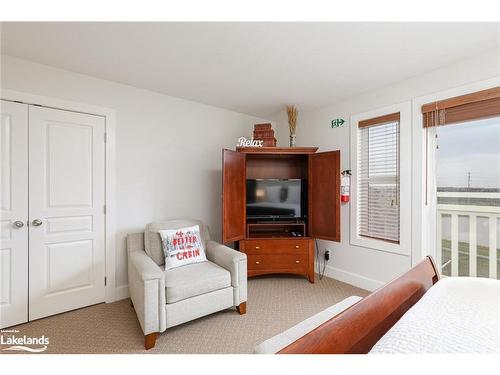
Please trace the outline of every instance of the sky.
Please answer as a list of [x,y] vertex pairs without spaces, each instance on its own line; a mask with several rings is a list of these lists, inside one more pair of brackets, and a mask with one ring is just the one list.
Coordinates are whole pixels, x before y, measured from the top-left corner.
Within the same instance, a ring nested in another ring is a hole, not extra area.
[[437,140],[438,148],[436,156],[436,167],[438,187],[468,187],[468,172],[470,172],[470,187],[477,187],[500,188],[500,117],[487,119],[451,125],[442,126],[437,128]]

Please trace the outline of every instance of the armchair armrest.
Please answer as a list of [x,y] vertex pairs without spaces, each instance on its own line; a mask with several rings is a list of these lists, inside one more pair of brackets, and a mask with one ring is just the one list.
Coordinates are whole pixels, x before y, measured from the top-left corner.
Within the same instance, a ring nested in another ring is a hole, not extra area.
[[235,290],[234,300],[235,306],[247,300],[247,256],[243,253],[230,248],[214,241],[208,241],[206,251],[208,260],[222,267],[230,272],[232,285]]
[[152,333],[165,331],[166,327],[165,304],[165,287],[164,274],[161,268],[143,251],[134,251],[129,253],[128,266],[129,290],[131,299],[135,309],[139,321],[145,335]]
[[129,261],[132,266],[140,276],[142,281],[151,280],[164,280],[164,274],[160,267],[145,253],[136,251],[129,254]]

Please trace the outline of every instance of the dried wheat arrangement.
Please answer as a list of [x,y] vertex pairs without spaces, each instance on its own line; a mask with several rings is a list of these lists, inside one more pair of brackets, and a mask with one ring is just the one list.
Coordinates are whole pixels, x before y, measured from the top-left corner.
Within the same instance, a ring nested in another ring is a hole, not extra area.
[[287,113],[288,117],[288,121],[289,125],[290,135],[295,135],[296,131],[297,123],[298,110],[297,109],[294,105],[287,105],[286,108]]

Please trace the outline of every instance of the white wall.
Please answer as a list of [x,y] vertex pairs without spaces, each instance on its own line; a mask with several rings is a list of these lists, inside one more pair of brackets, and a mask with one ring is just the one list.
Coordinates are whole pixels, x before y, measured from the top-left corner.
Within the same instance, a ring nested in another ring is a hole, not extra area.
[[118,296],[126,297],[127,288],[125,236],[129,232],[144,230],[145,224],[154,220],[189,217],[201,219],[210,225],[212,237],[220,239],[221,205],[221,148],[235,148],[238,136],[251,136],[254,124],[266,120],[161,94],[50,67],[3,55],[1,63],[1,88],[100,106],[116,110],[116,158],[117,162],[116,181],[117,191],[116,204],[117,208],[116,267],[116,281]]
[[[7,56],[1,56],[1,84],[3,88],[116,109],[117,205],[117,218],[116,281],[121,297],[127,294],[125,235],[129,232],[142,230],[148,221],[180,217],[198,217],[210,225],[214,237],[220,237],[221,151],[223,147],[234,147],[237,138],[242,135],[250,136],[253,124],[265,120],[124,85],[58,69]],[[343,118],[348,122],[351,115],[393,104],[500,75],[500,52],[495,52],[453,65],[400,83],[313,111],[300,112],[297,139],[299,146],[319,146],[322,151],[340,149],[342,169],[349,169],[349,123],[337,129],[330,129],[330,121],[335,118]],[[333,255],[327,270],[329,275],[364,288],[373,289],[411,267],[410,257],[349,245],[349,206],[343,204],[342,211],[342,243],[319,241],[320,250],[330,249]],[[288,128],[284,111],[271,117],[277,122],[277,137],[280,146],[288,145]],[[413,233],[414,238],[421,233]]]
[[[341,169],[350,169],[350,137],[349,120],[351,115],[410,100],[433,93],[495,77],[500,75],[500,51],[493,51],[472,59],[465,61],[374,91],[316,110],[304,112],[299,111],[297,138],[297,146],[319,146],[321,151],[341,149]],[[325,241],[319,241],[320,252],[330,248],[332,255],[326,273],[341,280],[366,288],[373,289],[407,270],[412,264],[411,257],[350,245],[349,240],[349,204],[343,204],[341,212],[341,229],[342,239],[340,243]],[[288,128],[285,111],[283,111],[271,117],[276,121],[278,142],[282,145],[288,144]],[[341,127],[333,129],[329,126],[334,118],[343,118],[348,122]],[[423,249],[410,249],[418,257],[429,252]],[[418,224],[411,235],[416,238],[421,235]],[[413,158],[421,158],[422,155],[414,151]],[[412,242],[421,244],[422,240]],[[413,123],[414,127],[422,125]]]

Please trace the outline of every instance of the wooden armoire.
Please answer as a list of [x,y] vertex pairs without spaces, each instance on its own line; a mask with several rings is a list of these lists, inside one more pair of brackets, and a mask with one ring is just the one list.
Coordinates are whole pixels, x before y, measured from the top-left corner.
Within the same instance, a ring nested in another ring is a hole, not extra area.
[[[340,151],[318,152],[316,147],[296,147],[292,148],[270,147],[253,148],[249,147],[232,150],[224,149],[222,161],[223,166],[222,213],[222,237],[224,243],[234,242],[237,249],[247,254],[248,260],[248,276],[286,273],[304,275],[314,284],[314,238],[340,242]],[[307,214],[302,220],[292,221],[258,221],[247,219],[246,210],[246,179],[301,179],[307,181]]]

